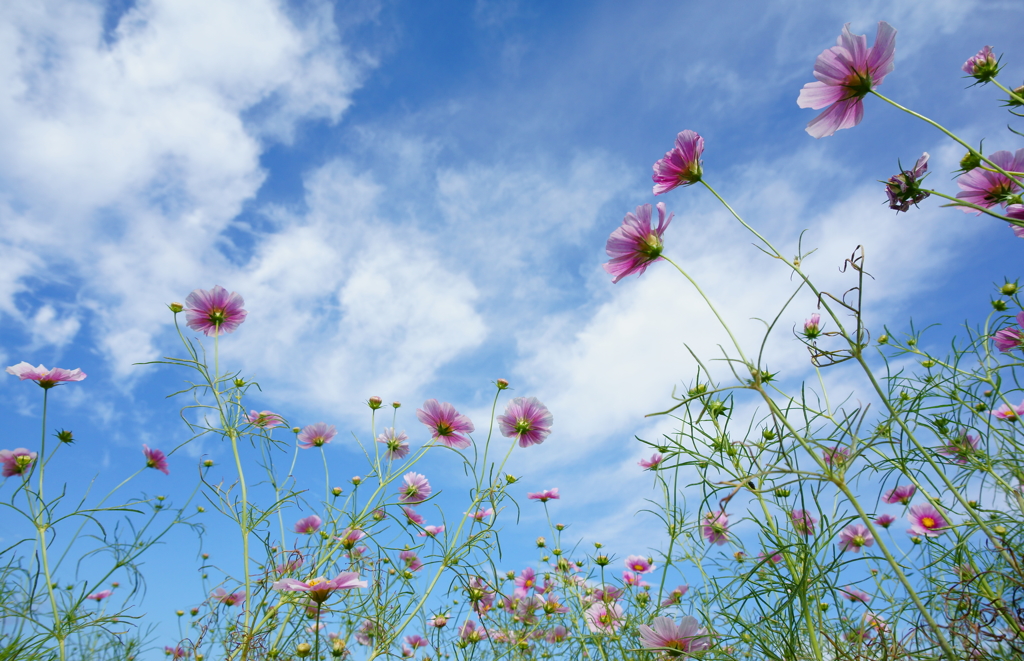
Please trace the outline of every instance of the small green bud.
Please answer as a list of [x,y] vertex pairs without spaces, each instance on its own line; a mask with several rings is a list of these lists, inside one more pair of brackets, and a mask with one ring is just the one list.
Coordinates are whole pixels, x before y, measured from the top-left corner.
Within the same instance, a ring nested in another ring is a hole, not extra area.
[[209,459],[207,459],[203,461],[203,466],[207,468],[211,468],[214,464],[213,460]]
[[209,555],[208,553],[203,553],[201,557],[202,557],[203,560],[208,560],[210,556]]
[[707,384],[697,384],[692,388],[688,390],[688,395],[691,397],[696,397],[703,394],[707,392]]
[[498,378],[495,383],[498,389],[501,390],[507,389],[509,386],[509,382],[505,379]]
[[367,404],[372,410],[376,410],[382,408],[382,398],[378,396],[373,396],[368,399]]
[[556,548],[552,550],[553,555],[557,557],[562,555],[562,551],[560,548]]
[[983,403],[979,403],[974,406],[974,409],[978,412],[984,412],[987,408],[987,406]]
[[1007,530],[1004,525],[997,525],[992,528],[994,533],[1001,536],[1006,534]]
[[911,338],[907,340],[907,345],[912,347],[916,346],[917,342],[916,338]]
[[788,488],[781,487],[774,490],[774,495],[778,498],[784,498],[789,497],[791,492]]
[[301,658],[305,658],[310,654],[312,647],[309,643],[303,643],[297,644],[296,651],[296,655]]
[[911,542],[918,545],[923,543],[922,539],[918,536],[912,536],[911,538]]
[[397,401],[393,401],[395,402],[392,402],[392,407],[395,409],[397,409],[401,407],[401,403]]
[[543,536],[539,536],[536,541],[536,544],[538,548],[544,548],[546,545],[546,540]]
[[969,500],[968,502],[968,506],[973,509],[978,509],[979,505],[978,501],[973,500]]
[[245,386],[246,385],[246,381],[244,379],[240,378],[235,378],[237,379],[234,379],[233,383],[236,388],[241,388]]
[[610,564],[610,560],[607,556],[602,554],[595,557],[594,560],[595,564],[602,567]]
[[981,162],[981,154],[972,150],[967,153],[960,161],[960,167],[963,172],[967,172],[980,166]]
[[338,497],[342,495],[343,491],[344,490],[340,487],[336,486],[332,488],[331,492],[334,497]]
[[829,610],[830,604],[823,602],[821,602],[819,606],[819,607],[822,612],[826,612]]
[[180,617],[184,615],[184,611],[182,610],[177,610],[176,613],[177,616]]
[[729,410],[721,400],[713,400],[705,406],[705,410],[713,417],[719,417]]
[[921,365],[926,368],[931,368],[935,366],[935,361],[931,360],[926,360],[921,362]]
[[293,427],[292,430],[293,433],[297,434],[301,432],[301,428],[299,427]]
[[505,477],[507,484],[513,484],[518,481],[518,478],[510,474],[506,474]]
[[762,430],[762,437],[766,440],[771,440],[775,439],[776,435],[775,431],[767,428]]
[[883,345],[887,344],[887,343],[889,339],[887,334],[883,334],[878,337],[878,344]]
[[995,300],[991,300],[991,304],[994,310],[999,311],[1007,311],[1007,305],[1005,301],[1000,299]]
[[205,508],[203,506],[199,505],[198,507],[197,505],[197,510],[199,513],[203,513],[205,512]]
[[62,430],[55,433],[56,438],[61,442],[70,444],[74,442],[74,439],[71,431],[67,430]]
[[559,523],[555,525],[556,530],[558,531],[562,531],[565,529],[565,525],[560,523]]
[[356,486],[360,485],[363,479],[359,476],[355,476],[351,478],[351,483]]
[[197,608],[193,608],[189,610],[190,614],[190,615],[194,617],[194,616],[198,615],[199,611],[199,609]]
[[181,303],[173,302],[168,305],[168,306],[171,311],[176,314],[181,312],[183,310],[183,306]]
[[1001,286],[1000,291],[1003,295],[1011,296],[1017,292],[1019,288],[1016,282],[1007,282]]

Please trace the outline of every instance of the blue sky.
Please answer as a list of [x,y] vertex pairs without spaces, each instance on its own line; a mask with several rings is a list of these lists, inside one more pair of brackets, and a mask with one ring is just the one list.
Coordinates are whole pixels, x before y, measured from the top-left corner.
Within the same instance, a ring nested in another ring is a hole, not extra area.
[[[56,476],[124,475],[141,461],[140,444],[171,448],[187,438],[174,402],[163,399],[184,377],[171,369],[133,364],[180,353],[166,304],[217,283],[244,296],[250,317],[221,347],[221,360],[260,382],[263,392],[252,408],[280,410],[300,425],[323,420],[366,436],[366,397],[403,401],[404,428],[420,433],[413,411],[428,397],[451,402],[483,426],[495,378],[509,378],[517,395],[540,397],[554,413],[555,431],[546,444],[512,459],[523,492],[561,487],[560,515],[586,543],[603,540],[621,555],[645,551],[621,542],[648,529],[651,520],[635,516],[651,483],[635,464],[645,451],[634,439],[671,431],[671,421],[642,417],[666,406],[673,386],[691,381],[695,369],[684,344],[708,356],[724,338],[693,293],[665,264],[613,286],[601,267],[606,237],[637,204],[652,203],[650,169],[684,128],[704,136],[706,178],[785,252],[795,252],[799,233],[816,252],[807,267],[827,288],[846,289],[836,267],[861,243],[874,279],[868,292],[869,327],[945,322],[947,329],[987,315],[992,283],[1019,276],[1023,244],[1002,224],[926,203],[904,216],[889,211],[878,183],[928,150],[936,188],[956,193],[952,174],[962,153],[934,130],[869,97],[862,125],[816,141],[802,130],[815,113],[795,106],[818,53],[832,44],[845,22],[872,41],[879,19],[897,27],[896,68],[879,90],[991,150],[1017,148],[994,88],[966,88],[959,66],[986,43],[1005,56],[1005,84],[1019,84],[1024,6],[1005,0],[938,0],[925,4],[880,2],[715,2],[343,2],[55,1],[7,4],[0,18],[0,358],[5,366],[24,361],[86,370],[87,381],[54,391],[51,427],[71,427],[79,439]],[[792,289],[787,274],[758,253],[703,189],[661,196],[676,217],[666,236],[666,252],[701,280],[744,342],[756,343],[760,327],[750,318],[772,316]],[[10,377],[0,380],[1,447],[32,446],[37,436],[40,393]],[[795,381],[808,372],[802,347],[780,335],[771,366]],[[172,476],[188,475],[202,454],[227,463],[224,449],[211,443],[186,447],[171,458]],[[145,491],[182,489],[152,470],[140,483]],[[339,442],[328,449],[342,472],[359,457]],[[808,297],[786,314],[784,328],[799,324],[814,306]],[[524,539],[543,533],[539,512],[523,510]],[[154,577],[153,603],[172,603],[174,586]]]

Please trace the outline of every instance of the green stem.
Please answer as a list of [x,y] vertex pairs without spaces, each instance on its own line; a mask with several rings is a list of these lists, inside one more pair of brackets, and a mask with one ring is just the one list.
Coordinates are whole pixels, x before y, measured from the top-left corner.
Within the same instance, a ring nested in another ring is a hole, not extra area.
[[[49,388],[44,388],[44,397],[42,417],[42,428],[41,441],[38,465],[38,483],[37,494],[39,507],[38,512],[32,512],[35,525],[40,545],[40,551],[46,585],[54,620],[53,632],[58,641],[60,661],[66,661],[66,637],[64,633],[58,606],[56,600],[53,580],[49,564],[46,532],[49,527],[44,520],[44,514],[46,510],[44,498],[44,483],[46,431],[46,425]],[[31,502],[33,497],[29,496],[30,512],[35,509]]]
[[1024,105],[1024,97],[1009,89],[1004,86],[1000,83],[994,78],[990,81],[1003,91],[1009,95],[1012,100],[1016,100],[1020,104]]

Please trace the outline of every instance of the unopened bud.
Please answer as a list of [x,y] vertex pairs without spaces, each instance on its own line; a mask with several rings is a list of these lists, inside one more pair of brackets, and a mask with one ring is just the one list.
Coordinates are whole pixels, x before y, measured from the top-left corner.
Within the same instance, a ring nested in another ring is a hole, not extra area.
[[790,494],[790,490],[786,488],[778,488],[774,491],[774,495],[779,498],[787,498]]
[[360,485],[363,479],[359,476],[355,476],[351,478],[351,480],[352,484],[356,486]]
[[543,536],[539,536],[536,541],[536,544],[538,548],[544,548],[546,545],[546,540]]
[[1007,282],[1000,287],[1000,292],[1005,295],[1010,296],[1016,293],[1019,289],[1018,285],[1014,282]]
[[214,463],[212,459],[207,459],[203,461],[203,466],[207,468],[213,467]]
[[346,651],[346,644],[344,640],[340,638],[336,638],[332,644],[332,648],[331,652],[332,656],[336,657],[340,657],[345,655]]
[[566,525],[559,523],[555,525],[556,530],[561,531],[563,531]]
[[774,430],[768,429],[762,429],[762,437],[766,440],[773,440],[776,436]]
[[382,404],[382,398],[378,396],[373,396],[368,399],[367,404],[372,410],[376,410],[381,408]]
[[594,558],[595,565],[596,564],[599,566],[606,566],[610,563],[610,559],[605,555],[599,555]]
[[496,384],[498,389],[501,390],[507,389],[509,386],[509,382],[505,379],[497,379]]
[[1007,310],[1007,305],[1005,301],[1000,299],[991,300],[991,304],[994,310],[999,311],[1003,311]]
[[980,166],[981,162],[981,154],[972,150],[966,154],[960,161],[960,167],[963,172],[967,172]]
[[180,617],[184,615],[184,611],[182,610],[177,610],[176,613],[177,616]]
[[69,444],[75,442],[71,431],[67,430],[61,430],[56,433],[56,437],[57,437],[59,441]]
[[995,534],[1000,535],[1005,535],[1007,531],[1007,530],[1004,526],[1000,525],[995,525],[992,529]]
[[334,497],[338,497],[342,495],[343,491],[344,490],[340,487],[336,486],[332,488],[331,492]]
[[510,474],[506,474],[505,477],[507,483],[510,484],[516,483],[515,482],[519,479],[514,476]]
[[397,401],[393,401],[395,402],[392,402],[392,407],[395,409],[397,409],[401,407],[401,403]]
[[244,379],[240,378],[235,378],[237,379],[234,379],[233,383],[236,388],[241,388],[245,386],[246,385],[246,381]]
[[309,656],[312,648],[309,643],[299,643],[296,648],[296,655],[302,658]]
[[181,312],[183,309],[183,304],[176,302],[171,302],[168,306],[171,311],[176,314]]
[[197,608],[193,608],[189,611],[191,616],[195,616],[198,615],[199,611],[199,609]]
[[301,432],[301,428],[299,427],[293,427],[292,430],[293,433],[297,434]]

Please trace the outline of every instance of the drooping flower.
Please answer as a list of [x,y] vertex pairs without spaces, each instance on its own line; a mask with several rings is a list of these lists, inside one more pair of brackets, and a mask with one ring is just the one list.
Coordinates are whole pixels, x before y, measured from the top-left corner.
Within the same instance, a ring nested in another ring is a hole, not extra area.
[[106,598],[110,597],[113,593],[113,591],[109,589],[105,589],[88,595],[87,594],[86,599],[94,600],[99,602]]
[[839,533],[839,546],[842,551],[847,551],[860,552],[863,547],[870,547],[875,543],[872,535],[868,529],[862,524],[852,524]]
[[653,470],[665,459],[660,453],[654,453],[649,460],[641,459],[637,464],[646,470]]
[[304,449],[310,449],[314,447],[321,447],[332,440],[336,435],[336,429],[334,425],[327,425],[324,421],[305,426],[297,436],[297,442],[298,446]]
[[636,555],[630,555],[625,560],[625,566],[630,570],[635,572],[644,574],[653,572],[657,567],[648,559],[642,556]]
[[1015,406],[1005,404],[994,410],[990,411],[991,415],[1003,420],[1012,421],[1016,421],[1022,416],[1024,416],[1024,400],[1022,400],[1021,404]]
[[713,513],[709,511],[705,516],[705,520],[702,526],[702,533],[709,543],[715,544],[720,546],[728,543],[728,515],[723,511],[718,511]]
[[910,508],[907,517],[911,524],[910,533],[930,537],[936,537],[947,529],[949,524],[943,516],[930,503],[923,503]]
[[407,506],[403,506],[402,509],[405,514],[408,524],[421,525],[425,522],[425,518],[417,512],[413,507]]
[[549,500],[553,500],[560,499],[558,487],[535,493],[528,493],[528,499],[537,500],[545,504]]
[[804,329],[803,334],[808,339],[814,339],[821,335],[820,322],[820,315],[817,313],[813,313],[805,322],[803,328]]
[[267,410],[260,412],[253,410],[244,417],[249,423],[259,428],[266,429],[270,429],[284,425],[284,418],[280,415]]
[[409,550],[400,551],[399,557],[405,564],[406,568],[410,571],[418,571],[423,568],[423,564],[414,551]]
[[962,70],[970,76],[975,78],[981,83],[987,83],[998,75],[999,69],[999,64],[997,59],[994,55],[990,46],[985,45],[978,53],[967,60],[962,67]]
[[25,448],[18,448],[14,450],[0,450],[0,462],[3,466],[2,473],[3,477],[8,477],[25,474],[30,468],[37,458],[38,454]]
[[659,195],[680,186],[688,186],[700,181],[702,176],[702,162],[700,158],[704,148],[704,142],[702,137],[692,130],[684,130],[677,135],[674,148],[666,153],[664,157],[655,163],[653,167],[654,195]]
[[165,454],[161,451],[157,449],[151,449],[146,445],[144,443],[143,448],[144,454],[146,458],[146,467],[154,468],[162,472],[166,475],[169,475],[169,469]]
[[839,129],[850,128],[859,124],[863,116],[863,97],[880,84],[894,68],[894,58],[896,30],[884,22],[879,22],[874,45],[868,49],[866,35],[853,35],[846,24],[835,46],[824,51],[817,58],[814,68],[815,82],[804,84],[797,101],[799,107],[815,109],[829,107],[809,123],[806,130],[812,137],[819,138],[832,135]]
[[623,609],[617,603],[609,603],[602,601],[598,601],[587,608],[584,614],[585,620],[589,629],[593,633],[614,633],[621,627],[623,620]]
[[[1015,194],[1021,191],[1021,186],[1016,180],[1001,173],[989,170],[986,163],[961,175],[957,180],[957,184],[962,190],[956,197],[970,203],[986,208],[1014,201]],[[987,158],[1008,173],[1024,173],[1024,147],[1012,154],[1008,151],[997,151]],[[960,206],[961,210],[967,213],[982,213],[970,207]]]
[[424,537],[431,536],[429,537],[434,537],[444,532],[445,528],[445,525],[437,526],[431,525],[423,526],[423,530],[417,534],[417,536]]
[[673,605],[679,605],[683,596],[689,591],[689,585],[679,585],[670,592],[667,597],[662,603],[662,607],[667,607]]
[[912,204],[916,205],[928,197],[930,193],[921,189],[921,183],[927,171],[927,165],[930,156],[926,151],[917,161],[912,170],[904,170],[899,174],[892,176],[886,183],[886,192],[889,200],[890,208],[899,212],[907,212]]
[[652,208],[650,204],[639,205],[633,213],[627,213],[621,226],[612,232],[606,243],[606,252],[611,260],[603,265],[604,269],[613,276],[613,284],[630,274],[642,275],[650,264],[661,259],[663,248],[662,236],[675,214],[666,215],[664,203],[657,203],[659,219],[657,228],[651,228]]
[[883,501],[890,504],[900,503],[906,506],[916,493],[916,487],[913,485],[904,485],[898,486],[893,489],[888,491],[883,497]]
[[806,536],[814,533],[814,526],[818,520],[812,516],[809,511],[800,509],[794,509],[790,515],[791,521],[795,530],[800,534]]
[[293,591],[307,593],[310,599],[318,604],[322,604],[335,591],[367,587],[367,582],[359,580],[358,572],[341,572],[333,580],[328,580],[322,577],[315,577],[306,582],[289,578],[285,578],[273,583],[272,589],[283,591]]
[[424,424],[432,429],[432,438],[451,448],[468,448],[471,444],[470,439],[464,436],[475,431],[475,427],[468,417],[457,412],[455,408],[449,403],[439,403],[435,398],[425,401],[423,408],[417,410],[417,418]]
[[426,647],[429,645],[429,641],[421,635],[409,635],[411,636],[406,636],[404,640],[407,645],[414,649],[421,647]]
[[365,532],[357,528],[347,528],[340,537],[335,537],[335,540],[339,542],[344,549],[349,550],[353,549],[357,544],[361,540],[367,536]]
[[378,443],[384,444],[386,448],[385,456],[390,460],[401,459],[409,454],[410,448],[407,442],[408,438],[404,431],[396,433],[394,428],[390,427],[383,430],[376,439]]
[[962,429],[959,435],[951,439],[944,445],[937,449],[937,453],[950,457],[957,463],[962,465],[968,463],[970,457],[978,452],[979,445],[980,441],[979,437],[968,433],[967,429]]
[[307,534],[311,534],[319,530],[322,523],[322,521],[320,517],[314,514],[299,520],[295,523],[294,529],[296,533]]
[[404,484],[399,491],[399,498],[400,502],[413,505],[421,503],[427,499],[432,492],[432,488],[427,479],[424,475],[413,472],[409,472],[402,477]]
[[228,606],[238,605],[244,602],[247,594],[243,591],[239,591],[234,593],[229,593],[222,588],[218,588],[211,593],[212,599]]
[[483,521],[494,514],[494,510],[491,508],[485,508],[472,513],[466,513],[468,516],[476,521]]
[[698,621],[692,616],[684,616],[678,625],[671,617],[656,617],[653,622],[653,626],[639,625],[637,631],[644,647],[652,651],[663,651],[667,657],[690,656],[696,652],[700,652],[708,649],[711,641],[706,629],[699,626]]
[[547,407],[534,397],[519,397],[511,400],[506,407],[505,413],[497,418],[503,436],[517,439],[521,448],[542,443],[550,433],[553,418]]
[[20,380],[35,380],[40,387],[47,389],[51,388],[62,382],[75,382],[83,380],[88,376],[80,369],[69,370],[57,367],[49,369],[41,365],[35,367],[24,361],[16,365],[5,368],[7,373],[18,376]]
[[896,520],[894,516],[887,514],[883,514],[876,517],[875,522],[878,525],[883,528],[888,528]]
[[186,325],[193,330],[201,332],[208,336],[215,336],[221,333],[232,333],[246,319],[247,311],[243,309],[244,299],[236,292],[229,293],[223,287],[218,285],[209,290],[197,289],[192,291],[185,300]]
[[853,587],[840,588],[840,592],[844,598],[853,602],[857,602],[867,604],[871,599],[870,595],[863,591]]
[[1018,324],[1019,328],[1008,327],[996,332],[993,336],[993,340],[998,350],[1002,352],[1009,352],[1018,349],[1024,348],[1024,310],[1016,315],[1016,320]]

